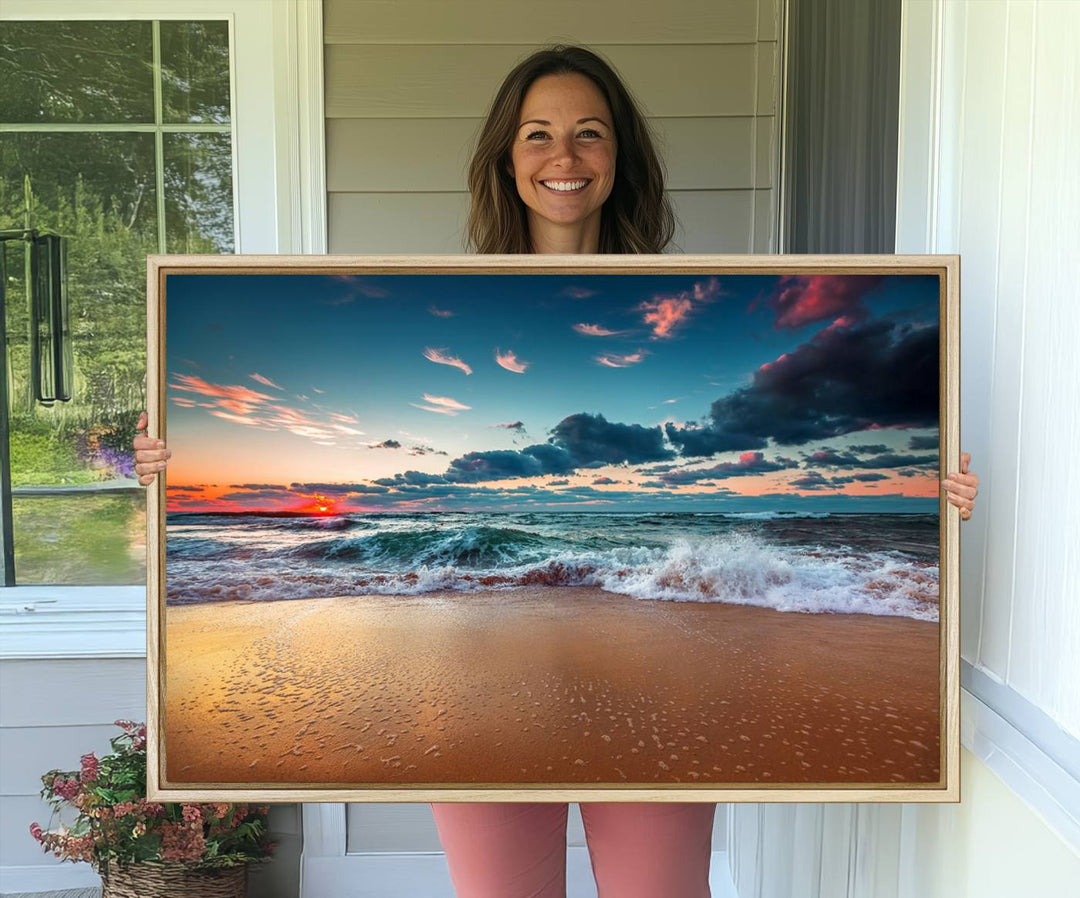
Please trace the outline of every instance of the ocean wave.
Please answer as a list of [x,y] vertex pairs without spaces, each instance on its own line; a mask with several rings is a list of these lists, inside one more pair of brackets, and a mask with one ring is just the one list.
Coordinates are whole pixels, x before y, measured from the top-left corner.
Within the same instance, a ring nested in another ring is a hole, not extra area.
[[411,570],[418,567],[493,568],[515,566],[547,557],[570,544],[565,540],[511,528],[478,526],[449,529],[429,528],[414,530],[386,531],[358,537],[334,538],[309,542],[288,551],[293,557],[315,561],[348,562],[397,570]]
[[231,562],[215,565],[213,573],[196,562],[179,557],[170,574],[169,602],[177,604],[235,599],[262,600],[363,594],[416,595],[439,591],[472,592],[495,589],[592,586],[633,599],[757,605],[785,612],[897,615],[926,620],[938,620],[938,569],[895,552],[855,552],[837,548],[777,546],[750,531],[705,538],[679,538],[663,545],[599,549],[507,528],[469,527],[454,530],[424,529],[316,541],[285,552],[256,577],[249,566]]

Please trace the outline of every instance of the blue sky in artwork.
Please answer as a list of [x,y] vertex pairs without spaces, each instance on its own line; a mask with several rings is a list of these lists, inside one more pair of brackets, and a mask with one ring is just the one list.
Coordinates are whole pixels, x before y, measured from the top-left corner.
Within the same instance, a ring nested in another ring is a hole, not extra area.
[[804,507],[859,503],[890,509],[933,510],[936,504],[939,283],[935,276],[590,274],[469,274],[304,275],[300,274],[171,274],[167,286],[168,439],[172,450],[170,507],[293,507],[318,490],[292,489],[291,484],[336,486],[334,502],[355,508],[521,507],[521,493],[529,493],[528,507],[593,501],[620,507],[792,501]]

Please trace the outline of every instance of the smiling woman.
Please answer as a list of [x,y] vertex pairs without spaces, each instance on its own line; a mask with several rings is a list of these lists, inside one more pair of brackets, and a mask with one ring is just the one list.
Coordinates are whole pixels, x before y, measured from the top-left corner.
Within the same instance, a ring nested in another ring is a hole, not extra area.
[[648,125],[636,101],[610,66],[596,55],[581,47],[557,47],[532,54],[508,75],[496,95],[481,130],[468,175],[471,204],[468,225],[469,247],[481,253],[661,253],[668,247],[674,232],[674,216],[664,189],[664,173]]

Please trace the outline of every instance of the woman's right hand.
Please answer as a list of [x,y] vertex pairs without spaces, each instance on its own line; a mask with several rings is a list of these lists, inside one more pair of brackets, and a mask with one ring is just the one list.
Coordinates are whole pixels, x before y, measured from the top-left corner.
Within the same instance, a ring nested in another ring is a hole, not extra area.
[[[171,452],[165,448],[165,441],[149,437],[144,434],[136,435],[133,441],[133,445],[135,452],[135,470],[140,484],[145,486],[152,483],[158,472],[164,470],[166,466],[166,460],[171,456]],[[145,431],[148,424],[147,412],[142,411],[136,425],[136,431]]]

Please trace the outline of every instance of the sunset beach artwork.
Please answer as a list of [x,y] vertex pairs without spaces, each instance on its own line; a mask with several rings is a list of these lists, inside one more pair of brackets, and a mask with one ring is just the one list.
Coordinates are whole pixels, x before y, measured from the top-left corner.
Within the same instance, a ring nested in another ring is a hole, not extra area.
[[671,788],[675,789],[940,787],[945,779],[939,464],[942,278],[934,272],[727,271],[720,265],[698,271],[204,271],[167,274],[161,387],[170,450],[165,509],[161,684],[162,784],[306,788]]

